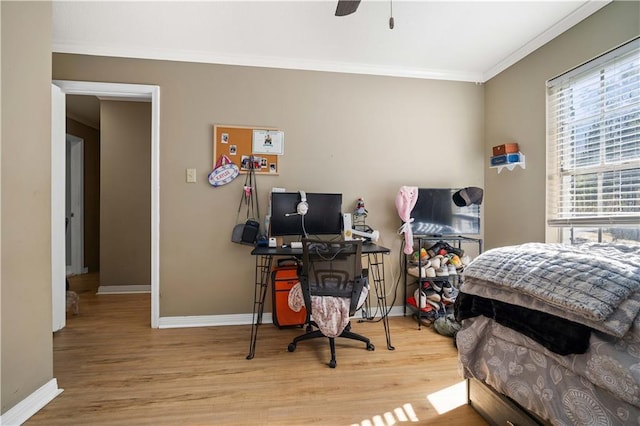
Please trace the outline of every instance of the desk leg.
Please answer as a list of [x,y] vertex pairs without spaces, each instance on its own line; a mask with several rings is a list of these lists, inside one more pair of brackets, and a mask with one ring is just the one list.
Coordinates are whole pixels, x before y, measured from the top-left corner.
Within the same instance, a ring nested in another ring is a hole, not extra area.
[[249,353],[245,359],[252,360],[255,354],[255,350],[258,328],[262,323],[264,304],[270,280],[270,274],[272,262],[272,256],[256,256],[254,292],[254,298],[250,347]]
[[395,347],[391,345],[390,330],[388,320],[388,310],[386,298],[385,273],[384,268],[384,254],[380,253],[367,253],[370,277],[374,285],[378,304],[381,314],[381,318],[384,327],[388,350],[395,350]]

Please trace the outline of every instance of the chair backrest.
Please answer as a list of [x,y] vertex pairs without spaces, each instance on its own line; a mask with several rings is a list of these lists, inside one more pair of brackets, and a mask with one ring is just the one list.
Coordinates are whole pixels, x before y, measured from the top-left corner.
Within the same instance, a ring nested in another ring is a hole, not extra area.
[[303,258],[301,270],[299,276],[307,310],[311,307],[310,296],[332,296],[349,298],[351,300],[350,307],[350,316],[355,313],[362,288],[367,284],[367,280],[362,271],[362,242],[358,240],[332,242],[310,239],[303,239]]

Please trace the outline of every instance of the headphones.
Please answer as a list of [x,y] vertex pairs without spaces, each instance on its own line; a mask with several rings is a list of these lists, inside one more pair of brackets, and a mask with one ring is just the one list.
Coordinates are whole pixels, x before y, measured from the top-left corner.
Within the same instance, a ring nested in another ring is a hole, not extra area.
[[300,190],[300,196],[301,200],[297,205],[296,210],[297,214],[298,214],[302,216],[306,215],[308,212],[309,206],[307,202],[306,195],[305,191]]

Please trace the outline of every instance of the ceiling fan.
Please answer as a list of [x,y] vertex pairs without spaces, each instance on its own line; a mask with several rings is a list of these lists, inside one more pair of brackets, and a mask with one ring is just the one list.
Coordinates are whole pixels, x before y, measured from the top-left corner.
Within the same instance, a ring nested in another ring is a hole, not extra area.
[[359,5],[361,0],[338,0],[335,16],[344,16],[349,15],[355,12]]
[[[349,15],[353,13],[357,10],[361,0],[338,0],[337,7],[335,12],[335,16],[345,16]],[[390,0],[391,10],[391,15],[389,19],[389,28],[392,29],[394,28],[394,22],[392,4],[392,0]]]

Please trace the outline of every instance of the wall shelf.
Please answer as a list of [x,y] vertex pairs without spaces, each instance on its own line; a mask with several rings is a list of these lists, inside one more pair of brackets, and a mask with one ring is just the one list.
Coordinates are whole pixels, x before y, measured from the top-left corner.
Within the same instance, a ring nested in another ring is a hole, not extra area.
[[490,166],[490,168],[495,169],[497,169],[498,173],[498,174],[504,169],[506,169],[510,171],[514,170],[517,165],[523,169],[526,169],[526,159],[524,154],[520,152],[520,156],[521,160],[520,162],[502,164],[494,166]]

